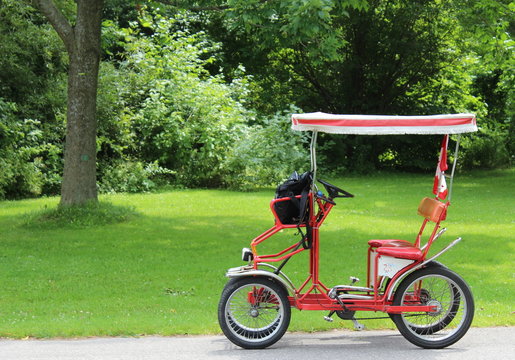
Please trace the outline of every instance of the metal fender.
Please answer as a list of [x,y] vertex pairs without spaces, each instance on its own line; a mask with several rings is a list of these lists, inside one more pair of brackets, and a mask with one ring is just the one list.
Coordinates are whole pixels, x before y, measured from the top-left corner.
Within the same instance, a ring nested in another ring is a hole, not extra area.
[[404,274],[394,282],[388,293],[388,295],[387,299],[389,300],[393,300],[393,297],[395,293],[395,291],[394,291],[407,276],[416,271],[422,268],[429,267],[443,267],[447,268],[448,267],[439,262],[435,261],[431,261],[429,262],[425,262],[411,269]]
[[261,276],[270,278],[278,282],[291,294],[295,294],[295,290],[293,285],[289,279],[285,275],[280,272],[281,276],[270,271],[264,270],[257,270],[250,266],[240,266],[242,267],[231,268],[226,272],[226,277],[231,278],[247,277],[252,276]]
[[400,283],[407,276],[417,270],[423,267],[436,266],[444,266],[444,265],[434,260],[438,257],[453,247],[462,240],[461,236],[453,241],[443,249],[433,256],[415,267],[406,272],[403,276],[397,279],[391,287],[387,295],[387,299],[389,300],[393,299],[394,290]]

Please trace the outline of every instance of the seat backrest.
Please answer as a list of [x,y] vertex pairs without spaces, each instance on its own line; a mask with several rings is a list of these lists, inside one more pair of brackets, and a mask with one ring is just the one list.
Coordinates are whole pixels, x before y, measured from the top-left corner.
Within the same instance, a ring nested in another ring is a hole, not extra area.
[[445,219],[445,213],[442,218],[442,213],[446,210],[447,206],[446,204],[432,198],[425,197],[422,200],[418,208],[418,214],[422,216],[429,221],[435,222],[436,223]]

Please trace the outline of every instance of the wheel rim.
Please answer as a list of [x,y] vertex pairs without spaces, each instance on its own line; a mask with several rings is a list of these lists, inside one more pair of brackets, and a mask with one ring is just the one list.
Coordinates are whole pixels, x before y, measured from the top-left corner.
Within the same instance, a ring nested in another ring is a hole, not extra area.
[[442,341],[456,334],[464,323],[466,317],[468,304],[462,289],[452,280],[444,276],[432,274],[417,279],[410,284],[403,294],[403,298],[402,305],[428,305],[436,307],[436,311],[431,312],[407,313],[401,314],[401,318],[408,330],[416,336],[430,342]]
[[259,342],[272,337],[278,332],[284,319],[284,304],[282,304],[279,294],[269,287],[261,284],[249,284],[236,289],[231,295],[226,303],[225,312],[225,318],[231,332],[237,337],[243,340],[253,342]]

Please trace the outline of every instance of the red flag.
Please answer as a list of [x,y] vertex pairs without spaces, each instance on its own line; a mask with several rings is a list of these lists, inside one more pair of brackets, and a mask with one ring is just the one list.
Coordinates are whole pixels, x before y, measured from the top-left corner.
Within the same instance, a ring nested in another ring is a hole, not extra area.
[[444,200],[447,196],[448,192],[445,177],[445,171],[448,169],[447,160],[448,135],[444,135],[444,137],[442,141],[440,154],[439,161],[437,166],[436,171],[433,188],[433,195],[434,193],[438,199]]

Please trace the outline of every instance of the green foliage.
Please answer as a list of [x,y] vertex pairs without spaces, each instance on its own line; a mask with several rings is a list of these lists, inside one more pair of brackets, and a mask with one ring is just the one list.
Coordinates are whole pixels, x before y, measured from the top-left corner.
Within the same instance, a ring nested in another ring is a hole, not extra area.
[[224,183],[220,175],[220,165],[232,143],[234,126],[243,122],[245,118],[252,116],[234,98],[232,88],[226,85],[218,78],[210,76],[202,66],[211,61],[209,54],[214,48],[201,33],[193,35],[173,30],[174,22],[156,15],[155,19],[147,15],[140,22],[155,32],[151,37],[137,32],[137,26],[124,30],[126,51],[124,67],[131,72],[132,76],[138,77],[139,93],[143,92],[145,97],[133,115],[133,131],[137,140],[133,150],[145,161],[158,161],[161,166],[176,171],[178,182],[194,186],[219,186]]
[[[97,105],[98,129],[98,181],[101,192],[148,191],[167,183],[185,186],[248,188],[276,183],[295,169],[307,168],[306,139],[289,131],[289,112],[322,111],[339,113],[420,114],[476,112],[481,132],[463,137],[462,168],[511,166],[515,158],[513,19],[514,5],[508,0],[452,0],[438,1],[416,0],[318,0],[274,1],[246,0],[174,2],[175,6],[147,1],[148,9],[138,1],[106,0],[102,39],[103,51]],[[25,1],[3,0],[0,9],[0,148],[0,199],[60,193],[64,133],[67,59],[62,43],[45,18]],[[320,134],[318,152],[320,167],[335,174],[356,171],[368,173],[383,169],[424,170],[435,168],[439,139],[432,137],[360,137]],[[55,0],[60,9],[74,22],[76,4],[71,0]]]
[[287,111],[279,113],[274,116],[265,119],[261,124],[257,124],[251,127],[240,126],[239,137],[224,162],[224,167],[228,173],[226,177],[227,185],[233,188],[250,189],[258,185],[264,186],[275,185],[283,179],[294,170],[309,169],[309,158],[305,148],[308,139],[305,134],[294,132],[289,128],[289,124],[286,120],[293,111],[298,113],[299,109],[292,108]]
[[508,0],[487,0],[471,1],[464,0],[456,2],[458,18],[462,25],[462,34],[464,41],[458,42],[457,46],[468,52],[468,65],[467,70],[474,78],[472,89],[473,94],[487,106],[479,123],[481,130],[477,137],[472,136],[464,142],[465,149],[464,166],[471,168],[475,167],[490,168],[511,166],[515,158],[515,125],[514,121],[515,111],[515,74],[513,70],[515,66],[515,42],[513,38],[513,22],[515,11],[515,4]]
[[300,138],[289,131],[289,114],[284,113],[257,121],[253,112],[245,108],[245,98],[248,93],[249,79],[245,77],[243,68],[238,70],[239,75],[227,85],[220,76],[211,76],[206,69],[214,60],[218,45],[212,42],[202,33],[191,34],[187,32],[188,21],[180,15],[171,21],[159,15],[144,14],[142,18],[128,28],[118,29],[112,22],[104,23],[104,30],[111,42],[123,45],[123,61],[118,68],[107,64],[103,66],[100,79],[99,114],[99,160],[102,164],[101,191],[128,191],[149,190],[155,186],[145,172],[144,163],[154,164],[169,174],[168,180],[187,186],[225,186],[245,188],[275,183],[287,175],[305,156]]
[[113,161],[117,161],[124,158],[125,154],[128,152],[135,140],[132,128],[133,109],[137,106],[141,100],[141,94],[139,97],[137,87],[131,87],[131,83],[130,74],[118,68],[112,62],[103,62],[100,67],[97,103],[97,122],[98,126],[97,135],[97,158],[100,165],[100,173],[105,166],[109,166]]
[[[333,59],[339,57],[338,52],[342,45],[338,37],[340,33],[334,26],[334,13],[344,13],[348,16],[348,9],[367,9],[367,1],[361,0],[348,0],[344,1],[318,0],[288,1],[232,0],[228,1],[229,9],[226,14],[229,29],[245,32],[254,38],[258,47],[262,49],[279,46],[284,48],[288,48],[302,43],[307,53],[321,55]],[[317,60],[316,55],[312,59]]]
[[175,175],[173,171],[160,167],[157,162],[146,164],[139,162],[124,161],[103,167],[102,170],[101,180],[99,184],[99,191],[103,193],[125,192],[129,193],[144,192],[155,190],[156,186],[168,183],[166,176]]
[[37,126],[38,122],[31,120],[27,120],[23,122],[18,122],[15,115],[16,108],[15,104],[6,102],[0,97],[0,198],[9,197],[21,197],[41,194],[42,177],[37,162],[33,161],[36,150],[33,146],[42,135]]
[[3,55],[0,60],[0,198],[14,198],[58,193],[60,186],[60,173],[62,169],[62,139],[63,119],[61,115],[65,106],[65,55],[60,41],[55,33],[37,12],[24,1],[3,0],[0,9],[0,51]]
[[62,168],[62,148],[48,141],[45,137],[49,137],[44,130],[44,126],[40,121],[32,119],[19,120],[17,107],[14,103],[6,102],[0,96],[0,198],[18,198],[35,196],[43,194],[57,194],[60,187],[60,179],[59,174]]
[[460,163],[463,168],[470,169],[491,169],[507,167],[512,160],[510,157],[510,149],[506,146],[509,143],[507,138],[508,134],[506,131],[502,131],[498,129],[489,129],[486,127],[480,129],[479,133],[474,136],[468,136],[464,138],[463,145],[464,151],[460,158]]
[[[477,113],[479,124],[490,123],[484,129],[492,129],[491,137],[505,131],[506,125],[499,129],[491,124],[509,124],[513,114],[513,70],[513,43],[510,33],[510,18],[514,13],[509,1],[437,1],[378,0],[367,2],[366,6],[357,2],[342,2],[340,7],[336,2],[310,1],[281,3],[252,1],[244,5],[237,1],[228,15],[228,24],[214,20],[209,33],[224,43],[226,64],[243,64],[259,86],[253,86],[253,105],[262,112],[292,102],[306,111],[323,111],[337,113],[391,114],[428,114],[470,112]],[[321,151],[331,169],[343,166],[348,170],[371,171],[387,167],[401,168],[407,170],[422,170],[434,167],[434,139],[430,137],[343,137],[324,136],[321,140]],[[481,74],[494,72],[501,68],[495,91],[499,96],[486,98],[486,94],[477,90],[476,83]],[[514,136],[503,137],[504,147],[512,148],[509,141]],[[313,10],[309,15],[301,14],[304,7]],[[296,30],[305,18],[305,29]],[[498,116],[490,111],[502,112],[507,116]],[[320,14],[316,11],[321,5],[325,8]],[[252,26],[245,26],[247,19]],[[287,29],[281,34],[280,27]]]
[[24,1],[3,0],[0,9],[0,51],[3,55],[0,59],[0,92],[2,97],[8,101],[16,103],[18,113],[23,118],[39,119],[44,124],[54,119],[55,113],[64,108],[65,61],[66,57],[60,40],[50,25],[46,24],[42,16],[33,8]]

